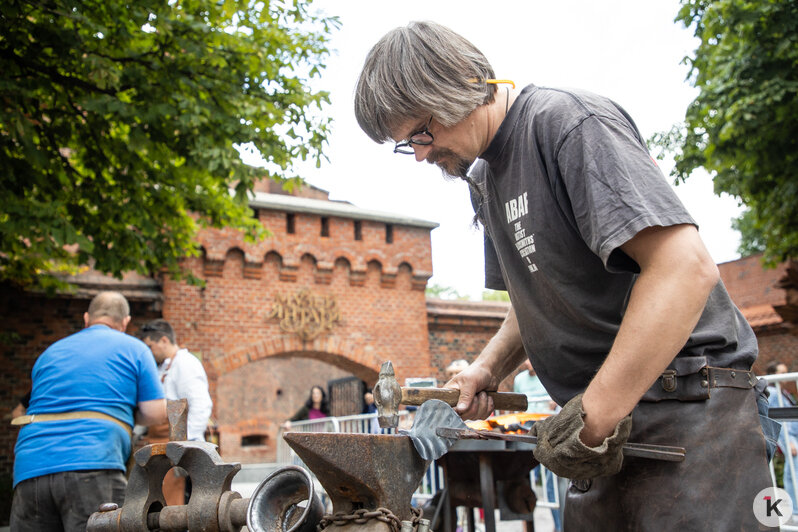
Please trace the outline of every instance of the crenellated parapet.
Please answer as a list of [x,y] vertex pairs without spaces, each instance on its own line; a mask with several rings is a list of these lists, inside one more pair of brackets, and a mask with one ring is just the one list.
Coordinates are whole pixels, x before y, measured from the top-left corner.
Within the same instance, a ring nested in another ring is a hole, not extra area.
[[[364,286],[369,269],[376,270],[379,277],[379,287],[387,289],[397,288],[397,278],[404,276],[408,277],[411,290],[424,291],[428,280],[432,275],[431,271],[416,271],[410,261],[404,259],[393,267],[389,261],[387,268],[384,264],[388,259],[376,254],[367,261],[359,259],[353,262],[349,255],[342,254],[331,259],[320,258],[307,251],[300,257],[289,255],[285,257],[276,250],[270,250],[258,261],[246,260],[247,255],[237,246],[229,248],[220,258],[213,258],[206,253],[202,252],[200,276],[210,282],[214,277],[222,277],[229,264],[235,263],[239,277],[244,280],[261,280],[269,272],[273,272],[280,282],[293,283],[298,281],[302,261],[312,264],[313,272],[313,284],[330,285],[336,276],[346,276],[348,285],[354,287]],[[398,260],[393,257],[392,262]]]
[[408,276],[410,290],[423,290],[432,274],[430,232],[438,224],[404,217],[359,209],[349,204],[299,197],[259,193],[250,204],[271,235],[258,243],[247,242],[239,232],[228,229],[202,229],[198,239],[202,249],[201,276],[207,279],[223,276],[230,263],[241,264],[238,274],[242,279],[258,281],[275,271],[279,282],[298,282],[303,262],[311,264],[313,284],[331,285],[337,276],[346,276],[348,285],[355,287],[364,286],[370,270],[378,272],[380,288],[391,289],[398,287],[397,278]]

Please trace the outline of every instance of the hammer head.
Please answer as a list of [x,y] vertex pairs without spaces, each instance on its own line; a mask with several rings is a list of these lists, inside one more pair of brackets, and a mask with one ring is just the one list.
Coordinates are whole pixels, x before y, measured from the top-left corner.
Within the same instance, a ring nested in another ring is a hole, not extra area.
[[383,428],[397,428],[399,419],[399,408],[402,398],[402,390],[395,376],[394,370],[391,362],[387,361],[382,365],[377,382],[373,389],[374,400],[377,408],[379,425]]

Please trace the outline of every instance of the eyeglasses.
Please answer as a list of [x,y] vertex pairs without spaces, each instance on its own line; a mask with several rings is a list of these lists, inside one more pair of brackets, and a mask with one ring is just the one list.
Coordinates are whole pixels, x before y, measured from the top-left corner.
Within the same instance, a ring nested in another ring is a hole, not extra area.
[[433,117],[431,116],[426,126],[422,129],[410,135],[407,140],[396,143],[393,153],[409,154],[414,154],[413,144],[421,146],[426,146],[432,144],[434,141],[434,137],[428,129]]

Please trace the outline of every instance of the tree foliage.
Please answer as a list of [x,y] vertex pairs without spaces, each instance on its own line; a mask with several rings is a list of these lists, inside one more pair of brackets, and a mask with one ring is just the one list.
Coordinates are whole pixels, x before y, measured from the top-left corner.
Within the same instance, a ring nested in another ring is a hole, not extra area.
[[732,220],[732,228],[738,231],[742,237],[738,249],[741,256],[747,256],[764,253],[766,248],[766,236],[757,224],[752,211],[749,209],[743,212],[740,216]]
[[449,300],[468,300],[469,296],[461,294],[455,287],[433,284],[429,284],[425,290],[425,295],[428,297]]
[[715,193],[725,192],[738,197],[749,209],[736,226],[744,232],[741,251],[762,249],[771,263],[798,256],[798,83],[798,2],[790,0],[683,0],[677,20],[692,28],[700,42],[693,57],[689,58],[690,82],[701,91],[687,110],[684,125],[653,141],[676,150],[674,176],[684,181],[696,168],[702,167],[714,174]]
[[482,293],[482,301],[491,301],[510,302],[509,293],[506,291],[490,290],[484,290]]
[[[329,124],[316,110],[329,100],[326,93],[310,91],[309,80],[319,74],[328,53],[328,37],[339,22],[311,13],[305,1],[191,0],[5,0],[0,15],[0,202],[0,279],[25,286],[53,286],[52,272],[72,272],[87,265],[119,277],[124,271],[181,273],[180,259],[198,252],[194,239],[199,226],[236,227],[257,238],[263,229],[251,218],[246,199],[255,181],[266,174],[275,179],[290,179],[293,160],[320,159]],[[235,145],[251,146],[269,162],[266,171],[242,163]]]

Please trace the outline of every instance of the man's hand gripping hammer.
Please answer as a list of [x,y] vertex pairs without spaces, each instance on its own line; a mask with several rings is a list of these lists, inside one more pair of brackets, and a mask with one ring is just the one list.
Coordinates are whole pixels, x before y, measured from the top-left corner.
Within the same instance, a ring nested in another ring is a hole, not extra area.
[[[418,406],[430,399],[439,399],[453,407],[458,404],[460,391],[456,389],[446,388],[414,387],[401,387],[396,379],[392,363],[388,361],[382,365],[377,383],[373,389],[374,400],[377,407],[379,425],[383,428],[397,428],[399,419],[399,404]],[[525,411],[527,407],[527,397],[523,394],[489,391],[488,395],[492,398],[496,409],[502,410]]]

